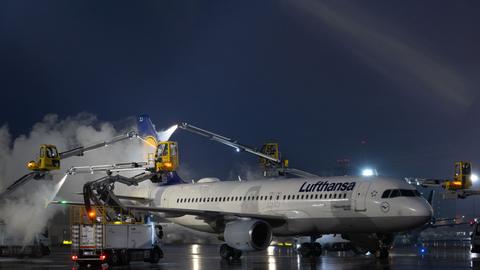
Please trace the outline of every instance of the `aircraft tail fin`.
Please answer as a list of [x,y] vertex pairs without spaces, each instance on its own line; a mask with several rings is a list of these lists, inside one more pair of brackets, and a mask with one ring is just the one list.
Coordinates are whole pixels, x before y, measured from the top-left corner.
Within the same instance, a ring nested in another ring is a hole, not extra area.
[[172,172],[167,173],[166,181],[161,184],[163,186],[174,185],[187,183],[182,179],[181,179],[179,175],[178,175],[176,171],[172,171]]
[[143,114],[137,117],[137,126],[138,132],[140,137],[155,146],[157,145],[159,140],[157,131],[156,130],[155,126],[152,122],[148,114]]

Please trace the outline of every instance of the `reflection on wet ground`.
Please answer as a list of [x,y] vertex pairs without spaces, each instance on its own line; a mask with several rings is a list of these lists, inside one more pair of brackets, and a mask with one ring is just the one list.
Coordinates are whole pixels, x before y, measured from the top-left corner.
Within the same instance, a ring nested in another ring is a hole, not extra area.
[[[392,250],[390,258],[386,261],[380,262],[371,256],[359,256],[349,252],[328,252],[316,260],[303,259],[298,256],[294,249],[288,248],[271,247],[265,251],[246,254],[241,260],[229,262],[220,259],[218,255],[218,246],[184,245],[164,246],[165,257],[157,264],[152,264],[140,262],[132,262],[130,266],[120,267],[114,267],[110,269],[192,269],[196,270],[231,269],[267,269],[271,270],[286,269],[396,269],[480,269],[480,258],[469,252],[468,248],[447,248],[443,247],[435,248],[421,252],[415,248],[404,248]],[[77,267],[69,261],[70,254],[68,249],[56,249],[50,256],[39,259],[0,258],[0,269],[13,269],[17,270],[24,269],[39,269],[43,270],[52,269],[77,269]]]

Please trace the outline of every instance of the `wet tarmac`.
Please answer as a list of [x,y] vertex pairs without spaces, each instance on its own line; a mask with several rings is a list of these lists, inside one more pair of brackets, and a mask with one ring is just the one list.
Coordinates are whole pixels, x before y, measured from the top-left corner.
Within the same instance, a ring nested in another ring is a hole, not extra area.
[[[480,259],[473,255],[465,248],[438,248],[427,250],[422,254],[415,248],[405,248],[392,250],[390,257],[387,261],[381,262],[370,256],[359,256],[349,252],[328,252],[316,260],[300,258],[292,248],[271,247],[265,251],[246,254],[238,261],[228,262],[220,259],[218,253],[218,246],[211,245],[207,246],[195,245],[172,245],[164,247],[165,257],[157,264],[153,264],[141,262],[131,262],[129,266],[113,267],[109,269],[136,269],[140,270],[147,269],[192,269],[196,270],[233,269],[268,269],[272,270],[285,269],[396,269],[480,269]],[[24,259],[0,257],[0,269],[12,269],[16,270],[27,269],[31,270],[64,269],[77,270],[77,266],[69,260],[70,254],[68,249],[55,249],[51,255],[40,259]]]

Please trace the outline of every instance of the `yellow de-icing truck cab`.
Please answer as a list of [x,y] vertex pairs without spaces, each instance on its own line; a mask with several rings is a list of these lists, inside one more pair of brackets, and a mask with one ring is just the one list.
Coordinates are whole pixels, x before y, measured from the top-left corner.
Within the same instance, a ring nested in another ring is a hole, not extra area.
[[472,187],[471,172],[471,163],[469,162],[463,161],[462,161],[455,162],[454,176],[453,180],[449,181],[446,182],[445,187],[447,190],[451,190],[468,189]]
[[176,170],[179,165],[179,161],[178,148],[177,143],[172,141],[164,141],[158,143],[156,150],[155,157],[155,168],[157,172],[171,172]]
[[33,161],[27,162],[27,169],[34,171],[45,171],[56,170],[60,169],[60,156],[57,149],[55,145],[43,144],[40,147],[39,158],[38,162]]

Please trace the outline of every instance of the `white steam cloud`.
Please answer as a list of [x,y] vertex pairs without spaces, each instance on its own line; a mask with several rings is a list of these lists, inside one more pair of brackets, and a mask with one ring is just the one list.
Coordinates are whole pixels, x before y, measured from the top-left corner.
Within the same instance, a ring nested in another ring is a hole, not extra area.
[[[64,208],[60,206],[52,206],[46,207],[46,203],[59,192],[57,197],[69,200],[80,201],[81,197],[73,194],[82,191],[83,183],[102,177],[98,175],[81,175],[69,176],[63,185],[60,182],[66,170],[72,166],[78,166],[138,161],[146,161],[148,152],[153,152],[152,148],[147,146],[139,140],[132,139],[86,153],[81,157],[74,157],[61,161],[61,171],[54,171],[53,181],[31,181],[14,192],[0,203],[0,220],[6,224],[7,233],[22,237],[24,243],[28,243],[35,235],[44,229],[48,221],[55,213]],[[55,144],[60,152],[82,145],[86,145],[109,139],[137,128],[135,124],[130,121],[130,125],[124,130],[116,130],[112,124],[98,121],[93,114],[82,113],[75,116],[60,120],[56,114],[46,115],[42,121],[34,125],[32,129],[28,135],[22,135],[13,139],[6,124],[0,128],[0,193],[17,179],[30,172],[25,167],[26,162],[37,159],[39,146],[43,144]]]

